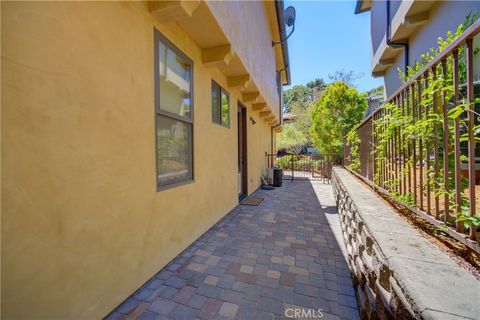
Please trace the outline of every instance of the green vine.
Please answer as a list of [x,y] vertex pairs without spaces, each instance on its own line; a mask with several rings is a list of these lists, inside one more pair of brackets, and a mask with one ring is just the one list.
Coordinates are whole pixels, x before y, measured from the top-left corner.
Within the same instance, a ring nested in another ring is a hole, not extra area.
[[[469,201],[462,191],[460,204],[455,202],[454,161],[454,127],[455,121],[461,127],[466,127],[469,111],[476,117],[480,116],[474,109],[475,104],[480,103],[480,99],[474,99],[469,102],[460,91],[460,100],[458,105],[450,108],[447,115],[448,129],[448,160],[447,171],[444,173],[443,154],[443,124],[442,103],[443,97],[448,105],[452,100],[454,94],[453,77],[453,57],[449,56],[446,60],[444,74],[442,63],[431,69],[425,79],[415,80],[413,92],[409,92],[408,98],[403,101],[403,111],[399,103],[387,103],[382,106],[380,111],[382,116],[374,121],[374,145],[372,150],[376,159],[374,178],[375,183],[381,185],[390,192],[395,199],[411,206],[416,206],[412,192],[400,192],[401,181],[405,179],[419,162],[422,167],[426,156],[425,143],[429,143],[428,158],[434,149],[433,141],[437,136],[438,146],[436,152],[439,160],[438,171],[436,171],[433,162],[426,174],[426,178],[421,190],[426,190],[427,184],[435,197],[448,196],[449,204],[455,221],[447,221],[447,223],[461,222],[467,229],[476,227],[480,225],[480,215],[469,215]],[[463,33],[478,17],[477,13],[469,13],[464,22],[457,29],[455,33],[448,32],[445,39],[439,37],[437,49],[431,48],[429,52],[421,56],[421,61],[408,68],[407,74],[399,71],[401,77],[404,82],[408,81],[434,59]],[[466,65],[463,47],[458,50],[459,64],[459,80],[461,84],[466,83]],[[401,151],[401,162],[391,160],[392,140]],[[475,141],[479,141],[480,125],[475,125]],[[460,135],[460,142],[468,141],[468,132]],[[468,181],[463,178],[461,191],[465,189]],[[423,143],[422,155],[418,150],[418,143]],[[420,85],[421,96],[416,95]],[[462,156],[460,161],[465,161],[466,156]],[[477,47],[473,54],[479,53]],[[448,177],[446,186],[444,176]]]
[[[453,42],[462,35],[464,31],[474,23],[478,18],[478,12],[474,12],[470,11],[466,16],[462,24],[459,25],[454,33],[452,31],[448,31],[445,38],[439,37],[437,41],[438,47],[436,48],[430,48],[427,53],[421,54],[420,61],[416,61],[412,66],[408,66],[406,73],[399,68],[398,69],[399,75],[402,81],[405,83],[423,69],[428,63],[432,61]],[[460,83],[466,83],[466,64],[463,55],[463,47],[459,51],[459,56],[461,59],[459,66]],[[474,54],[478,54],[479,48],[475,48]]]
[[353,171],[358,172],[360,169],[360,145],[361,141],[357,130],[353,129],[347,134],[346,141],[349,146],[350,146],[349,159],[347,159],[349,162],[348,168]]

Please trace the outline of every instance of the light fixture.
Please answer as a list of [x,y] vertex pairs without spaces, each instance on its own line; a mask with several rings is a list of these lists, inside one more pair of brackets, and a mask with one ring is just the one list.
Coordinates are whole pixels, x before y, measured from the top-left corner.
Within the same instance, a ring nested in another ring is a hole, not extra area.
[[291,32],[283,39],[282,40],[282,35],[280,35],[280,41],[276,42],[272,40],[272,47],[277,44],[281,44],[287,41],[287,40],[293,33],[295,29],[295,22],[296,14],[294,6],[290,6],[285,9],[283,14],[284,18],[284,24],[288,26],[288,27],[292,27]]

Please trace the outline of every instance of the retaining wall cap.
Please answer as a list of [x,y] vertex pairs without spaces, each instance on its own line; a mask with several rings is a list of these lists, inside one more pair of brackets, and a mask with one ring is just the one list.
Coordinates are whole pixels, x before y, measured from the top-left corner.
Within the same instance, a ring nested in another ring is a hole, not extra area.
[[365,227],[368,231],[387,262],[389,267],[407,299],[412,305],[413,311],[423,319],[458,319],[462,317],[469,319],[480,319],[480,281],[467,271],[459,266],[437,247],[431,243],[403,219],[389,206],[375,195],[372,190],[362,184],[344,168],[333,168],[333,174],[338,178],[348,195],[354,201],[360,219],[364,221]]
[[449,314],[434,310],[426,310],[421,313],[421,315],[422,319],[429,320],[439,319],[446,320],[465,320],[466,318],[450,314]]

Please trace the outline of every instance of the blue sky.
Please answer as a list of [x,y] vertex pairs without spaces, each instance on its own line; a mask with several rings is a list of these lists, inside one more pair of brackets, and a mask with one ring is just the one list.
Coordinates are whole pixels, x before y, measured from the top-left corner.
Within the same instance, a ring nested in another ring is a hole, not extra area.
[[371,78],[371,61],[370,12],[354,15],[355,1],[285,1],[285,7],[292,5],[296,10],[295,32],[288,40],[291,75],[292,85],[303,84],[316,78],[323,78],[327,83],[329,74],[341,69],[352,70],[357,73],[364,73],[363,77],[355,83],[360,91],[365,91],[383,84],[382,78]]

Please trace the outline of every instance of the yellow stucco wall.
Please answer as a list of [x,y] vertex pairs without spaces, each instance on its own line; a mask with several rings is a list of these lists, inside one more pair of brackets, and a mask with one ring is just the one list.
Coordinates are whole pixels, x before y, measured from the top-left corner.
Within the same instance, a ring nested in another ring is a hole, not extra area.
[[279,99],[277,91],[276,78],[276,60],[271,58],[274,56],[274,49],[272,46],[272,35],[267,14],[264,5],[263,1],[208,1],[207,3],[225,34],[232,40],[232,46],[242,61],[249,70],[262,70],[262,72],[256,72],[252,74],[252,77],[262,93],[266,102],[271,108],[272,113],[279,119]]
[[[149,14],[146,3],[1,2],[2,79],[1,116],[2,144],[2,319],[65,318],[100,318],[107,314],[237,204],[237,101],[241,93],[229,89],[231,102],[231,127],[227,129],[211,122],[210,97],[211,78],[226,88],[226,79],[218,70],[204,67],[201,62],[201,49],[174,23],[162,25]],[[195,105],[194,134],[194,158],[195,182],[156,193],[153,67],[153,27],[158,29],[194,61]],[[249,193],[259,186],[259,175],[265,164],[264,152],[270,152],[270,127],[248,106],[248,114],[258,122],[252,126],[248,120]]]

